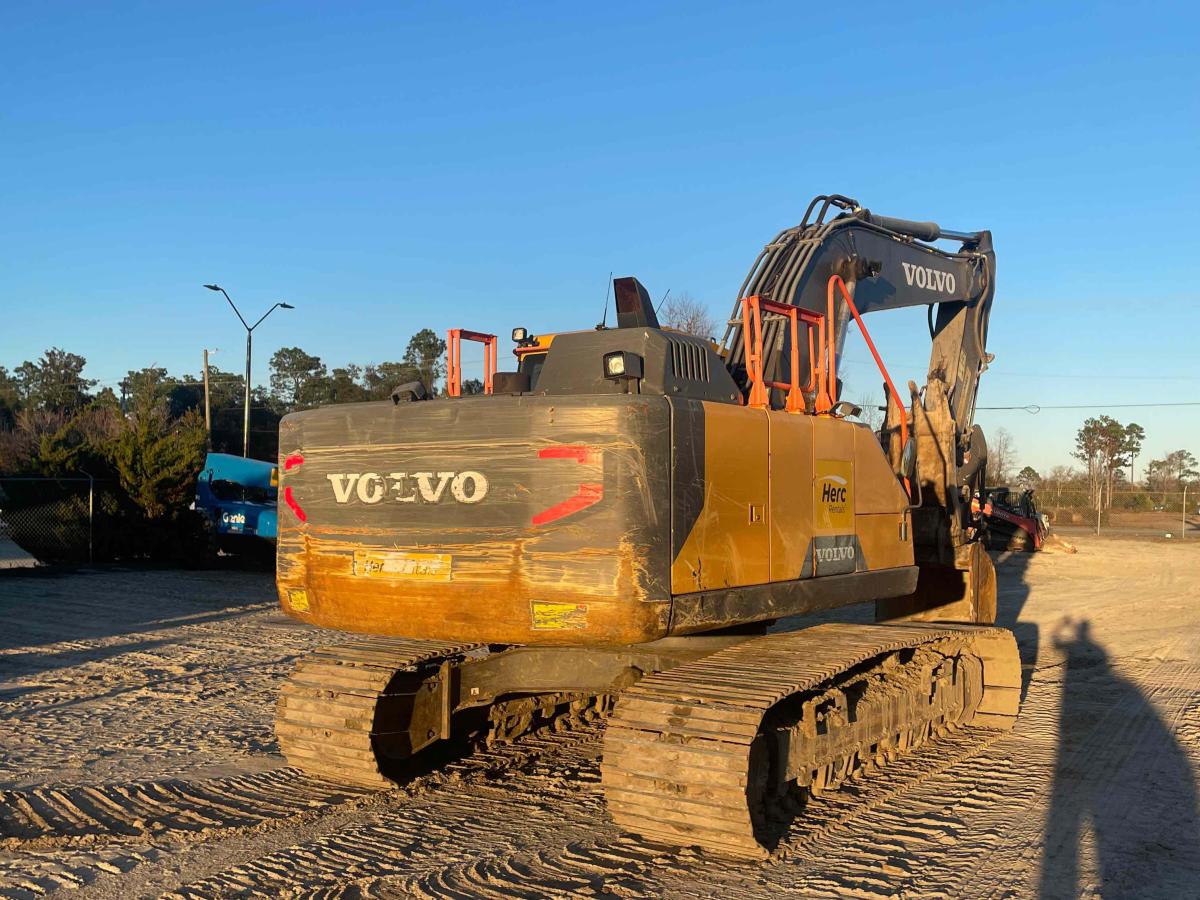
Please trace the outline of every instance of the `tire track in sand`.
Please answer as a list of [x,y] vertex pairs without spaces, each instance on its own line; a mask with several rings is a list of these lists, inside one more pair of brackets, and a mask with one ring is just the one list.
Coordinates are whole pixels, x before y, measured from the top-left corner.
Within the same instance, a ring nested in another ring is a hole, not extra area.
[[[695,884],[695,877],[715,874],[711,861],[689,850],[653,846],[620,833],[607,818],[599,778],[599,745],[593,742],[570,748],[548,763],[465,793],[447,792],[387,811],[313,841],[295,844],[181,888],[170,896],[178,898],[279,895],[289,884],[304,883],[306,896],[541,897],[587,893],[628,897],[658,896],[674,884]],[[793,886],[812,847],[939,774],[984,751],[1003,733],[966,728],[814,802],[789,833],[771,870],[786,871]],[[931,809],[918,816],[904,815],[901,831],[942,842],[958,823]],[[761,882],[763,870],[757,864],[721,860],[720,872],[731,879],[730,896]],[[984,789],[973,802],[993,802]],[[873,857],[862,862],[864,873],[875,865]]]
[[192,782],[172,780],[157,782],[0,791],[0,848],[11,850],[86,844],[105,837],[181,836],[192,831],[202,836],[215,829],[250,826],[271,819],[293,816],[307,810],[350,802],[372,792],[308,777],[296,768],[282,768],[260,773]]
[[[361,790],[312,778],[291,767],[241,777],[188,783],[160,783],[14,792],[22,802],[7,806],[1,814],[6,828],[23,828],[25,836],[6,837],[0,848],[14,855],[0,862],[0,898],[35,898],[63,888],[103,887],[104,880],[121,876],[109,886],[122,896],[136,892],[131,885],[164,876],[173,885],[194,864],[196,877],[234,859],[245,857],[249,865],[295,843],[297,829],[319,837],[383,808],[405,811],[411,806],[462,804],[452,799],[503,778],[512,770],[542,765],[541,757],[568,754],[598,742],[599,728],[588,727],[572,732],[542,732],[491,750],[480,748],[392,791]],[[228,886],[202,895],[237,892]]]

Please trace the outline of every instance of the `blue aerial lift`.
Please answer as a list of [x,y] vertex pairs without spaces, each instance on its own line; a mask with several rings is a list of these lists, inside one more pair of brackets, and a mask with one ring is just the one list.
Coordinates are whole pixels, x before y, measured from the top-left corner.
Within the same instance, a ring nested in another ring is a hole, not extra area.
[[244,552],[265,549],[263,542],[275,543],[277,534],[277,519],[278,469],[274,463],[222,453],[208,453],[197,483],[196,509],[209,519],[218,548],[230,552]]

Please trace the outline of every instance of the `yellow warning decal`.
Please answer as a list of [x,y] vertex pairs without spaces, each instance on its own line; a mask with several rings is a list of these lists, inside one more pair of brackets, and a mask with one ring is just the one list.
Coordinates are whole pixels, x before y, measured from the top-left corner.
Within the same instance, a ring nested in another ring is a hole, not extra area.
[[427,581],[451,581],[452,555],[446,554],[396,552],[385,552],[358,550],[354,552],[353,567],[354,576],[377,577]]
[[815,527],[819,530],[853,531],[854,525],[853,464],[850,460],[827,460],[817,459],[815,463],[814,494]]
[[287,589],[287,601],[289,606],[294,610],[300,612],[308,612],[310,608],[307,592],[305,589]]
[[531,601],[532,628],[536,630],[556,630],[581,629],[586,627],[587,605],[582,604],[542,601]]

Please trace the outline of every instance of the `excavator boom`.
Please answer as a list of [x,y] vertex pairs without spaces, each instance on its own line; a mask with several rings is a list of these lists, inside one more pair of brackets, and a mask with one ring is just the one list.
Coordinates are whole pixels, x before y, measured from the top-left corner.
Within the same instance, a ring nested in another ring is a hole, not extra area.
[[[832,276],[842,277],[860,314],[910,307],[928,306],[932,344],[928,375],[944,382],[960,439],[971,430],[979,378],[991,360],[986,351],[987,328],[995,285],[995,258],[990,231],[966,233],[945,230],[933,222],[918,222],[876,215],[848,198],[834,195],[814,199],[802,224],[782,231],[762,250],[745,279],[738,297],[757,296],[821,313],[826,311],[827,284]],[[722,343],[722,353],[735,377],[744,378],[745,356],[744,337],[736,306]],[[786,381],[787,342],[768,332],[764,344],[770,355],[766,363],[767,377]],[[840,354],[849,318],[845,303],[839,303],[836,313],[837,350]],[[961,243],[953,253],[927,243],[940,238]],[[827,222],[824,217],[831,207],[844,211]],[[808,367],[806,348],[801,347],[801,366]],[[819,214],[810,223],[808,219],[819,205]]]

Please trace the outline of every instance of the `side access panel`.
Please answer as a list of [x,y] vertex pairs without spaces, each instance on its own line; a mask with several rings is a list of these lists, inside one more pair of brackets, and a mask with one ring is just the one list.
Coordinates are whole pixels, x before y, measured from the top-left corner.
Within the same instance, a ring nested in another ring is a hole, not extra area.
[[811,551],[805,563],[804,576],[846,575],[867,570],[867,566],[856,530],[855,503],[861,488],[856,477],[855,454],[855,426],[848,422],[830,418],[820,418],[814,424],[813,461],[813,483],[814,523]]
[[[691,634],[912,593],[917,581],[910,545],[901,543],[902,507],[899,487],[892,487],[891,511],[858,515],[856,488],[859,426],[843,421],[733,406],[672,400],[673,544],[671,634]],[[888,497],[888,479],[895,482],[877,445],[867,448],[873,455],[862,469],[871,482],[867,508],[874,510]],[[871,539],[883,534],[876,553],[879,565],[863,556],[857,529],[861,520],[869,526]],[[873,482],[881,477],[885,480],[877,490]]]
[[671,590],[677,594],[762,584],[771,581],[770,542],[768,523],[768,413],[730,404],[672,399],[672,545]]
[[808,577],[805,568],[810,561],[814,522],[813,457],[815,418],[807,415],[796,415],[781,411],[773,411],[769,414],[770,426],[770,503],[771,581],[783,582]]

